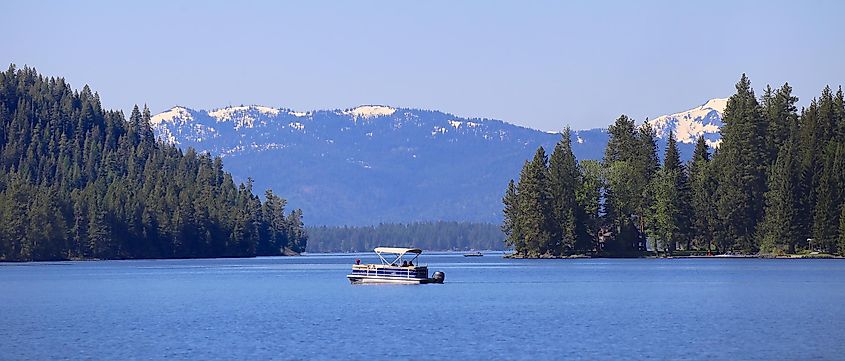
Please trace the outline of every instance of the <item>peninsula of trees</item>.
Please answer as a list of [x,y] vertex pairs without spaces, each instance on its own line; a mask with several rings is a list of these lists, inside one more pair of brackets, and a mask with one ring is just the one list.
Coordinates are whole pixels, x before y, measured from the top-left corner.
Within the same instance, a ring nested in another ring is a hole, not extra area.
[[725,108],[721,142],[711,156],[704,138],[699,139],[690,162],[681,162],[673,134],[668,134],[665,155],[661,163],[658,158],[656,134],[648,124],[636,127],[634,121],[622,114],[609,129],[610,139],[602,161],[576,161],[571,148],[569,130],[565,131],[549,159],[541,146],[531,161],[526,161],[517,182],[510,181],[503,200],[505,241],[520,257],[550,257],[583,254],[615,256],[644,255],[648,249],[666,254],[679,251],[718,254],[755,254],[776,255],[802,253],[845,254],[845,103],[841,86],[835,94],[828,86],[805,108],[798,111],[791,87],[787,83],[777,89],[767,88],[758,100],[748,78],[743,74]]
[[103,110],[98,95],[86,87],[76,92],[61,78],[45,78],[30,68],[18,69],[13,65],[0,74],[0,260],[24,261],[29,260],[219,257],[243,257],[304,251],[307,240],[300,210],[285,213],[286,201],[267,190],[264,202],[252,193],[251,183],[236,185],[230,175],[222,170],[222,160],[189,149],[184,153],[175,147],[156,142],[149,123],[149,110],[134,108],[127,123],[122,112]]

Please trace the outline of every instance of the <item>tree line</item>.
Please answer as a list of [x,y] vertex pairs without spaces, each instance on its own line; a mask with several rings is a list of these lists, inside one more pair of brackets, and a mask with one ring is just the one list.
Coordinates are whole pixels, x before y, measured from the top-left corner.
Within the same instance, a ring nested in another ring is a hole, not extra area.
[[63,78],[43,77],[31,68],[18,69],[12,64],[6,72],[0,72],[0,260],[50,260],[75,259],[234,257],[280,254],[284,251],[302,252],[306,247],[307,238],[300,210],[285,212],[286,201],[268,190],[263,201],[252,193],[252,181],[236,185],[230,174],[223,171],[221,159],[157,142],[150,126],[150,110],[135,107],[127,122],[122,112],[102,109],[99,96],[86,86],[80,91],[73,90]]
[[656,133],[648,124],[637,126],[633,120],[622,114],[608,130],[610,138],[601,161],[577,161],[572,152],[569,129],[565,131],[549,158],[542,147],[524,165],[517,181],[508,184],[503,200],[505,242],[519,256],[532,257],[563,256],[576,254],[639,255],[648,250],[669,253],[681,251],[727,254],[787,254],[814,252],[845,255],[845,103],[841,86],[835,93],[829,86],[805,108],[798,110],[797,101],[788,83],[775,89],[768,85],[760,98],[756,96],[748,78],[743,74],[724,111],[720,142],[713,153],[704,138],[698,138],[692,159],[682,163],[673,133],[668,133],[663,161],[658,160]]
[[309,240],[307,252],[365,252],[370,251],[379,246],[413,247],[439,251],[452,250],[502,250],[504,236],[496,224],[447,221],[435,222],[417,222],[406,224],[390,223],[373,226],[333,226],[308,227]]

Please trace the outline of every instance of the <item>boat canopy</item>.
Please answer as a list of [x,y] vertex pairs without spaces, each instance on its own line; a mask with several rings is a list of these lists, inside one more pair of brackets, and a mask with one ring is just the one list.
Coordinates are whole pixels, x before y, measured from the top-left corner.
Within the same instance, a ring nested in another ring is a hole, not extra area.
[[[378,256],[382,262],[382,264],[395,266],[398,265],[405,255],[409,253],[414,254],[413,258],[411,258],[410,262],[413,263],[422,252],[422,250],[417,248],[407,248],[385,247],[377,247],[373,250]],[[397,256],[391,261],[385,258],[382,254],[392,254]]]
[[385,247],[376,247],[373,251],[377,253],[398,254],[403,254],[408,253],[421,254],[423,250],[416,248],[405,248]]

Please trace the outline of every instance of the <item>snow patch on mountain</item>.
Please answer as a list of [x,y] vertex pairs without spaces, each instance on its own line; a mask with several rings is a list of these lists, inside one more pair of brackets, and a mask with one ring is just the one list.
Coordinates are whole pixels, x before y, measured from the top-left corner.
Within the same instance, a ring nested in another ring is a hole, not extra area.
[[[251,128],[255,125],[255,121],[260,117],[274,117],[280,115],[280,110],[275,108],[255,105],[249,106],[234,106],[217,109],[208,112],[208,115],[213,118],[218,122],[224,122],[233,121],[235,125],[236,130],[244,127],[247,128]],[[266,123],[262,121],[261,124],[263,125]]]
[[364,105],[342,112],[342,113],[347,115],[351,115],[355,118],[371,118],[375,117],[388,116],[393,114],[397,110],[391,107],[378,105]]
[[[722,124],[721,119],[727,104],[727,98],[718,98],[710,100],[698,107],[685,111],[668,115],[661,116],[648,121],[648,122],[655,130],[657,136],[662,138],[668,135],[668,131],[673,131],[678,142],[687,143],[694,143],[701,135],[718,135]],[[707,139],[708,144],[712,147],[718,147],[721,139]]]
[[726,108],[727,104],[729,98],[715,98],[710,100],[703,105],[701,106],[704,108],[709,108],[717,110],[720,114],[723,114]]
[[706,139],[705,142],[709,147],[714,148],[719,148],[720,145],[722,141],[721,137],[720,139],[714,140],[712,140]]
[[275,116],[279,114],[281,110],[275,108],[260,106],[253,106],[253,108],[257,110],[261,113],[266,115]]
[[157,137],[159,139],[163,142],[167,144],[174,145],[178,145],[179,143],[175,136],[169,129],[165,128],[161,128]]
[[250,110],[254,110],[261,114],[269,116],[275,116],[280,113],[279,109],[255,105],[249,106],[235,106],[222,108],[211,111],[208,114],[220,121],[228,121],[233,119],[233,117],[249,112]]
[[185,124],[192,121],[193,119],[191,112],[186,108],[179,106],[175,106],[175,107],[151,117],[150,122],[152,126],[156,126],[163,123],[172,123],[179,122],[179,124]]

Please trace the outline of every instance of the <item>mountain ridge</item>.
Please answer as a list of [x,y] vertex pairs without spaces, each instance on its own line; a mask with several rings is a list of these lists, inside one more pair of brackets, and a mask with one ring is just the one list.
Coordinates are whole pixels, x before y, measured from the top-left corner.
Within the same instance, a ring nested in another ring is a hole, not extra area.
[[[259,188],[271,188],[287,197],[293,207],[301,208],[312,217],[308,224],[343,225],[365,225],[386,222],[426,221],[430,220],[498,222],[501,218],[500,210],[501,194],[508,180],[516,177],[523,162],[540,146],[551,152],[560,135],[489,118],[467,118],[440,111],[369,104],[345,109],[300,111],[256,105],[243,105],[204,110],[175,106],[152,117],[150,122],[160,140],[185,148],[189,147],[223,157],[225,166],[240,182],[252,177]],[[722,125],[718,98],[690,110],[659,117],[649,122],[662,137],[671,129],[687,137],[705,135],[713,146],[718,146],[718,133],[711,132]],[[578,159],[601,159],[608,136],[606,127],[572,131],[573,149]],[[681,153],[688,157],[692,151],[692,142],[680,142]]]

